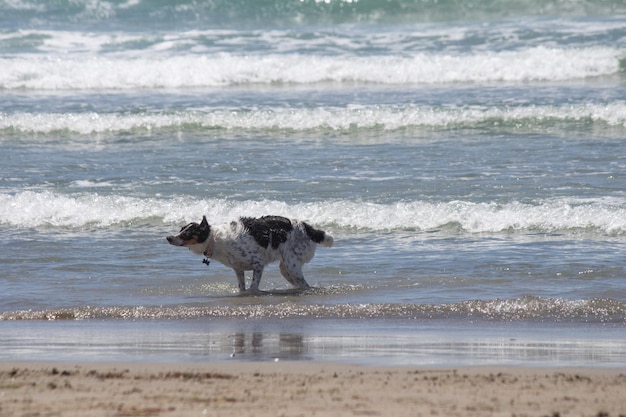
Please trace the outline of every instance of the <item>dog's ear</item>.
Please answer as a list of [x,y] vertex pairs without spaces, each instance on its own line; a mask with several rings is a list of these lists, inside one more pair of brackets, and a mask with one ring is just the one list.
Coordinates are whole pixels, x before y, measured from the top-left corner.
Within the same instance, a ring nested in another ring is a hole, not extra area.
[[203,215],[203,217],[202,221],[200,225],[201,227],[207,229],[205,228],[209,228],[209,226],[208,222],[206,218],[207,217]]

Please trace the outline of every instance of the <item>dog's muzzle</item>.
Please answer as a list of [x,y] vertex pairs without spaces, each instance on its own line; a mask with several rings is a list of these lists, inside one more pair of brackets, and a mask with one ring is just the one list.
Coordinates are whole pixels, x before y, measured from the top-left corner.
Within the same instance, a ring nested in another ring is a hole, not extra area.
[[167,236],[166,239],[171,245],[179,246],[183,246],[183,240],[182,240],[176,236],[172,236]]

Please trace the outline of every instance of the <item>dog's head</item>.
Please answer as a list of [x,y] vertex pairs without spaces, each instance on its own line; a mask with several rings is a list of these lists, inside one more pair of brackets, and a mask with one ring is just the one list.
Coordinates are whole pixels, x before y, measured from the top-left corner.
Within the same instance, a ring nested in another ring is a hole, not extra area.
[[200,224],[193,222],[181,228],[180,232],[175,235],[166,236],[167,241],[174,246],[182,246],[187,247],[193,250],[193,247],[197,245],[202,245],[208,238],[210,234],[210,227],[205,216],[204,215],[202,221]]

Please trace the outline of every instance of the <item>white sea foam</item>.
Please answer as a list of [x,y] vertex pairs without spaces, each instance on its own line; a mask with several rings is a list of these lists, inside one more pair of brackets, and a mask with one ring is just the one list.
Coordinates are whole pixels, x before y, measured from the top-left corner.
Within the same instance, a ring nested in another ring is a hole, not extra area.
[[382,204],[344,200],[325,202],[290,204],[280,201],[236,201],[220,199],[202,200],[186,197],[172,199],[142,198],[114,195],[86,194],[68,195],[49,192],[24,191],[12,194],[0,193],[0,224],[16,227],[102,228],[116,226],[168,224],[173,226],[200,220],[202,215],[208,215],[214,224],[228,222],[238,216],[259,216],[271,213],[313,221],[317,224],[338,229],[342,233],[403,230],[429,231],[452,226],[469,233],[553,232],[586,229],[617,235],[626,234],[626,200],[616,198],[580,200],[568,198],[549,200],[528,204],[513,201],[505,204],[470,202],[466,201],[432,202],[417,201]]
[[619,60],[623,53],[619,48],[604,47],[572,48],[568,49],[539,46],[517,51],[479,52],[465,54],[433,53],[417,53],[410,55],[351,56],[341,55],[336,56],[291,54],[237,55],[229,53],[193,54],[170,56],[97,54],[51,55],[21,55],[17,57],[0,58],[0,89],[69,90],[113,89],[192,88],[252,84],[270,84],[279,83],[312,84],[326,82],[354,82],[388,84],[427,84],[497,82],[558,81],[613,74],[619,71]]
[[531,127],[560,122],[600,122],[610,126],[626,127],[626,103],[615,102],[608,104],[583,104],[558,106],[546,105],[491,107],[468,106],[460,107],[393,106],[385,105],[370,106],[352,105],[344,107],[302,108],[275,107],[248,109],[235,109],[215,108],[192,110],[183,112],[125,113],[0,113],[0,130],[33,133],[48,133],[63,131],[81,134],[128,132],[137,130],[154,131],[161,129],[174,129],[198,127],[203,129],[252,130],[279,129],[301,131],[317,129],[345,130],[378,128],[385,130],[393,130],[416,127],[470,127],[509,124],[519,128]]

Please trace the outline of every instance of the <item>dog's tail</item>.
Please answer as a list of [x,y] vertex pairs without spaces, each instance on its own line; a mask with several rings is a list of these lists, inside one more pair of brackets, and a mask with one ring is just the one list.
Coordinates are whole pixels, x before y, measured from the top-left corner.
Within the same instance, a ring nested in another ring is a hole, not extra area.
[[316,229],[306,223],[303,223],[305,231],[310,239],[316,243],[326,247],[333,247],[334,240],[332,236],[328,234],[321,230]]
[[320,242],[316,242],[318,243],[325,247],[332,247],[334,243],[334,238],[330,235],[324,232],[321,233],[324,233],[324,237],[322,241]]

